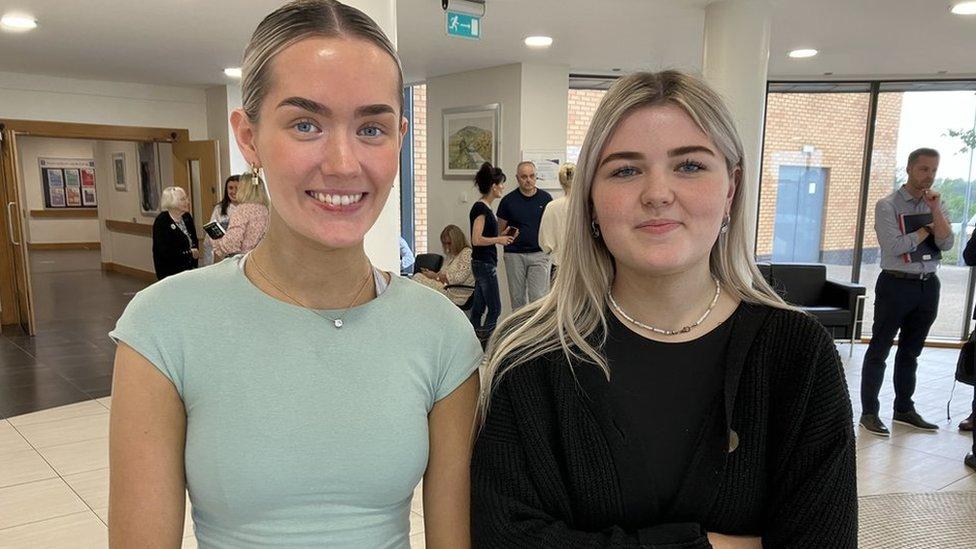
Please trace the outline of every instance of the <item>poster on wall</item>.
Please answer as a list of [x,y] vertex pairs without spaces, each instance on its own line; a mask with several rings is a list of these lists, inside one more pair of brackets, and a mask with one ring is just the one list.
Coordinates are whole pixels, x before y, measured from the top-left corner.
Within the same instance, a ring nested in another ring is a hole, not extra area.
[[558,178],[559,169],[561,164],[565,162],[566,155],[566,151],[562,149],[525,149],[522,154],[522,161],[530,161],[535,164],[537,179],[536,183],[539,188],[547,190],[557,190],[561,189]]
[[112,160],[114,171],[114,179],[115,189],[118,191],[127,191],[127,187],[125,175],[125,160],[124,153],[121,152],[117,153],[113,153]]
[[95,191],[94,187],[84,187],[83,185],[82,189],[82,202],[84,206],[97,206],[97,200]]
[[[93,208],[98,206],[94,199],[96,186],[95,167],[95,159],[40,158],[39,163],[46,208],[85,207]],[[89,201],[84,200],[82,189],[88,189],[93,200]]]
[[159,151],[158,144],[151,142],[138,143],[139,184],[140,202],[140,209],[142,216],[153,217],[159,213],[159,204],[161,193],[161,181],[159,161]]
[[59,169],[47,168],[42,168],[42,178],[45,188],[45,201],[47,207],[61,208],[66,207],[64,186],[63,171]]

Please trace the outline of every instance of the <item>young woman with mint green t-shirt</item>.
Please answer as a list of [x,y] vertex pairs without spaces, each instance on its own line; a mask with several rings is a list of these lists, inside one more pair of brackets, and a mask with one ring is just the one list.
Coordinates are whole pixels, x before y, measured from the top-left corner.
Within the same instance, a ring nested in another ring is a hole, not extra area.
[[248,255],[231,257],[216,265],[169,278],[142,291],[130,303],[111,335],[118,341],[110,437],[111,473],[109,533],[111,547],[179,547],[183,534],[185,490],[189,492],[197,542],[201,548],[304,547],[409,549],[411,494],[423,479],[425,540],[428,548],[469,548],[469,466],[481,349],[467,319],[447,298],[413,282],[375,269],[364,252],[363,239],[382,211],[398,171],[399,149],[408,125],[402,114],[400,64],[392,45],[373,21],[357,10],[331,0],[297,0],[278,9],[260,23],[245,51],[242,82],[243,106],[230,117],[238,145],[252,168],[240,185],[266,185],[271,197],[269,228],[264,240]]

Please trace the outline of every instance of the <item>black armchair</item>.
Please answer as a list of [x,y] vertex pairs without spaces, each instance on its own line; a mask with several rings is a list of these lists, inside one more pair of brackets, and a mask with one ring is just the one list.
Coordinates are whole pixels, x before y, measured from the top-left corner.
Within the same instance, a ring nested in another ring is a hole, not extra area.
[[443,264],[444,258],[442,255],[434,253],[427,253],[423,254],[419,254],[415,257],[414,270],[415,273],[420,273],[424,268],[435,272],[439,272]]
[[860,337],[863,309],[858,297],[866,295],[866,288],[860,285],[826,279],[826,266],[822,264],[788,263],[760,263],[756,264],[766,280],[784,300],[813,315],[835,339],[848,340],[852,341]]

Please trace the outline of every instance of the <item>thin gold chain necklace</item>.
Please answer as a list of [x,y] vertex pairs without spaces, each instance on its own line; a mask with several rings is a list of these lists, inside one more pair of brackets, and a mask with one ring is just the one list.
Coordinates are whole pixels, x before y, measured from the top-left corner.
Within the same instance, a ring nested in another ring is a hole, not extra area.
[[345,323],[342,318],[359,298],[366,287],[373,274],[373,269],[371,265],[368,273],[355,296],[348,306],[343,310],[339,316],[334,318],[328,315],[321,313],[306,305],[286,291],[267,275],[254,259],[250,258],[250,263],[263,278],[276,289],[304,309],[309,311],[319,317],[327,319],[331,321],[336,329],[341,329]]
[[715,307],[721,293],[721,287],[718,280],[713,277],[716,287],[715,293],[710,305],[701,317],[694,323],[676,330],[667,330],[658,328],[641,322],[628,315],[616,302],[612,294],[612,290],[608,292],[607,296],[612,307],[629,322],[641,328],[661,335],[672,336],[689,332],[703,323]]

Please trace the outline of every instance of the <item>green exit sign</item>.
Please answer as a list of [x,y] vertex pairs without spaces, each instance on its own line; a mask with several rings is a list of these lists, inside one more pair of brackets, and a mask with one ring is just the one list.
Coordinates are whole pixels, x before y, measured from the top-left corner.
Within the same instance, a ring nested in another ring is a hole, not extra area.
[[481,17],[469,14],[451,11],[446,11],[446,20],[447,34],[451,36],[456,36],[468,39],[479,40],[481,36]]

